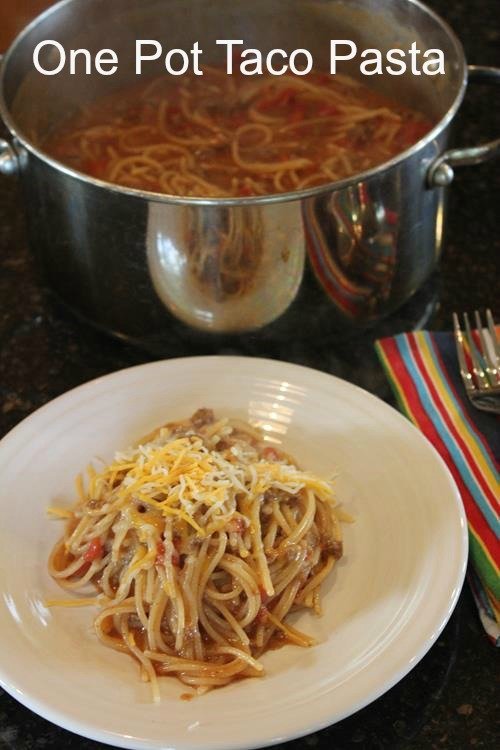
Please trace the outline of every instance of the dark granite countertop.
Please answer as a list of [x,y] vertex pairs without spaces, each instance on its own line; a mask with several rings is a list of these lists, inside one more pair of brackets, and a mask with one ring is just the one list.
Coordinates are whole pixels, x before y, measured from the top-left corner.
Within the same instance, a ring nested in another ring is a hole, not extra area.
[[[484,635],[467,585],[448,624],[432,649],[406,678],[373,704],[329,729],[286,745],[289,750],[307,747],[350,749],[424,750],[498,747],[499,739],[495,731],[499,703],[495,701],[496,653]],[[22,202],[15,179],[0,177],[0,437],[42,404],[84,381],[149,359],[149,354],[96,332],[74,318],[53,300],[38,276],[25,240]],[[499,277],[500,237],[500,179],[499,163],[458,170],[450,195],[450,211],[444,256],[439,271],[417,298],[381,328],[384,333],[410,327],[421,305],[430,312],[429,327],[449,327],[451,311],[491,306],[498,316],[498,291],[494,294],[494,283]],[[377,335],[375,331],[369,338],[337,345],[331,340],[326,344],[295,339],[269,345],[256,340],[248,347],[234,347],[230,350],[302,362],[350,379],[389,399],[390,395],[381,370],[373,359],[366,371],[358,368],[360,351]],[[500,29],[497,0],[456,1],[433,0],[429,4],[446,18],[461,38],[470,63],[500,65]],[[33,714],[0,689],[0,750],[25,750],[57,748],[92,750],[105,746],[68,733]],[[499,133],[500,122],[494,120],[492,102],[498,103],[498,91],[477,85],[470,92],[456,124],[456,143],[471,144]],[[190,343],[174,347],[169,356],[206,351]]]

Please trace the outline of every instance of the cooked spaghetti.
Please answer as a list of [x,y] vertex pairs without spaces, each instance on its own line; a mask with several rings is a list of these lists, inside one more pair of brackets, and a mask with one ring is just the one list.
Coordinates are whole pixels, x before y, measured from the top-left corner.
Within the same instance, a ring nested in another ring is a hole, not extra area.
[[78,481],[79,499],[71,511],[55,508],[49,509],[54,515],[69,518],[65,534],[53,549],[48,570],[62,587],[72,590],[94,588],[94,597],[47,602],[51,605],[99,604],[100,610],[93,624],[101,643],[133,656],[139,663],[143,679],[152,683],[154,695],[158,700],[157,675],[174,675],[200,693],[242,677],[259,676],[264,670],[257,658],[269,648],[288,643],[310,647],[314,640],[286,622],[288,612],[305,607],[320,613],[320,585],[343,553],[338,511],[333,510],[332,484],[298,468],[289,456],[263,442],[261,433],[244,422],[215,418],[211,410],[201,408],[191,419],[166,425],[148,436],[138,446],[117,455],[99,474],[91,468],[87,487]]
[[69,120],[49,138],[44,147],[55,158],[91,176],[127,187],[173,195],[204,197],[252,196],[300,190],[335,181],[384,163],[420,139],[432,125],[423,115],[383,96],[347,76],[312,73],[303,78],[289,74],[280,77],[264,75],[257,80],[238,75],[228,75],[220,69],[205,67],[203,76],[185,75],[175,81],[167,75],[102,98]]

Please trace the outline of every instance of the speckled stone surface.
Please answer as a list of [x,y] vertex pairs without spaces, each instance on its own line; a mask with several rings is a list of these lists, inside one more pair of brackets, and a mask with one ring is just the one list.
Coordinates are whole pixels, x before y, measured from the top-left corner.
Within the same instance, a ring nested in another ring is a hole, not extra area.
[[[500,744],[495,724],[498,714],[495,686],[497,654],[482,631],[471,596],[466,586],[453,616],[435,645],[411,673],[375,703],[329,729],[285,745],[289,748],[415,750],[477,748],[492,750]],[[150,359],[148,354],[92,330],[57,305],[39,279],[25,241],[22,203],[15,180],[0,177],[0,437],[43,403],[88,379]],[[296,336],[272,342],[258,336],[240,345],[232,343],[231,351],[295,361],[343,376],[390,400],[390,392],[376,360],[365,353],[375,335],[407,329],[421,316],[429,318],[427,326],[448,328],[451,311],[498,305],[493,283],[499,280],[500,237],[500,162],[459,170],[452,188],[446,246],[440,271],[410,305],[368,336],[339,345],[321,343],[312,336]],[[430,4],[448,20],[462,40],[470,63],[500,65],[500,19],[498,0],[433,0]],[[103,745],[77,737],[36,716],[0,689],[0,750],[60,749],[95,750]],[[498,90],[476,85],[469,93],[457,121],[456,144],[471,144],[499,133]],[[204,353],[214,348],[188,339],[174,342],[170,356]],[[0,643],[0,654],[9,644]]]

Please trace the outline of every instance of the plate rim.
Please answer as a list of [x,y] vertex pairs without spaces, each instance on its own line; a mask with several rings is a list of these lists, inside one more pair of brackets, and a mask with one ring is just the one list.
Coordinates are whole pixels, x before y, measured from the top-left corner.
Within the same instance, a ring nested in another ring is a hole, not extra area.
[[[453,590],[432,633],[423,640],[403,669],[398,670],[380,685],[365,694],[340,714],[333,711],[330,717],[323,717],[312,721],[304,718],[304,727],[278,736],[267,736],[247,741],[242,740],[238,743],[221,741],[216,745],[210,740],[203,746],[208,750],[252,750],[293,740],[312,734],[347,718],[379,698],[405,677],[422,659],[438,639],[456,607],[465,578],[468,554],[468,534],[467,519],[459,490],[447,465],[429,439],[407,418],[396,409],[378,396],[343,378],[315,368],[278,359],[232,355],[198,355],[156,360],[121,368],[84,382],[62,393],[41,406],[23,419],[6,433],[0,440],[0,456],[25,428],[56,406],[73,400],[76,394],[84,394],[116,378],[121,379],[134,372],[198,362],[220,364],[241,363],[251,361],[256,365],[290,368],[297,372],[323,380],[326,385],[336,381],[390,414],[392,418],[412,434],[414,439],[421,442],[439,466],[448,483],[460,530],[460,547],[457,566],[453,576]],[[73,733],[89,739],[129,750],[158,750],[166,745],[147,738],[131,737],[108,730],[97,729],[86,721],[74,719],[63,710],[53,707],[49,700],[39,701],[21,688],[19,681],[9,677],[0,661],[0,686],[11,696],[27,708],[55,725]],[[199,743],[186,742],[169,746],[174,750],[199,750]]]

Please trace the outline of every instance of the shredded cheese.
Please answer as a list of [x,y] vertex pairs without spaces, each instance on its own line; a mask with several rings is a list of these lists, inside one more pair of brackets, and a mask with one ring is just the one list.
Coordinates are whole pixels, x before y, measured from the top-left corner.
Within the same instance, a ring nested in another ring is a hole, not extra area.
[[[133,509],[133,523],[138,527],[149,523],[161,531],[162,518],[175,517],[177,523],[183,523],[200,538],[205,537],[209,528],[222,527],[237,514],[237,501],[245,497],[263,497],[268,490],[284,491],[294,495],[305,489],[310,489],[323,498],[333,500],[332,484],[285,462],[265,460],[251,447],[243,453],[234,447],[223,455],[218,449],[209,447],[196,435],[172,438],[168,430],[161,429],[152,440],[115,455],[114,461],[100,472],[90,471],[88,493],[91,500],[105,499],[106,503],[122,512]],[[136,509],[139,503],[145,507],[139,514]]]

